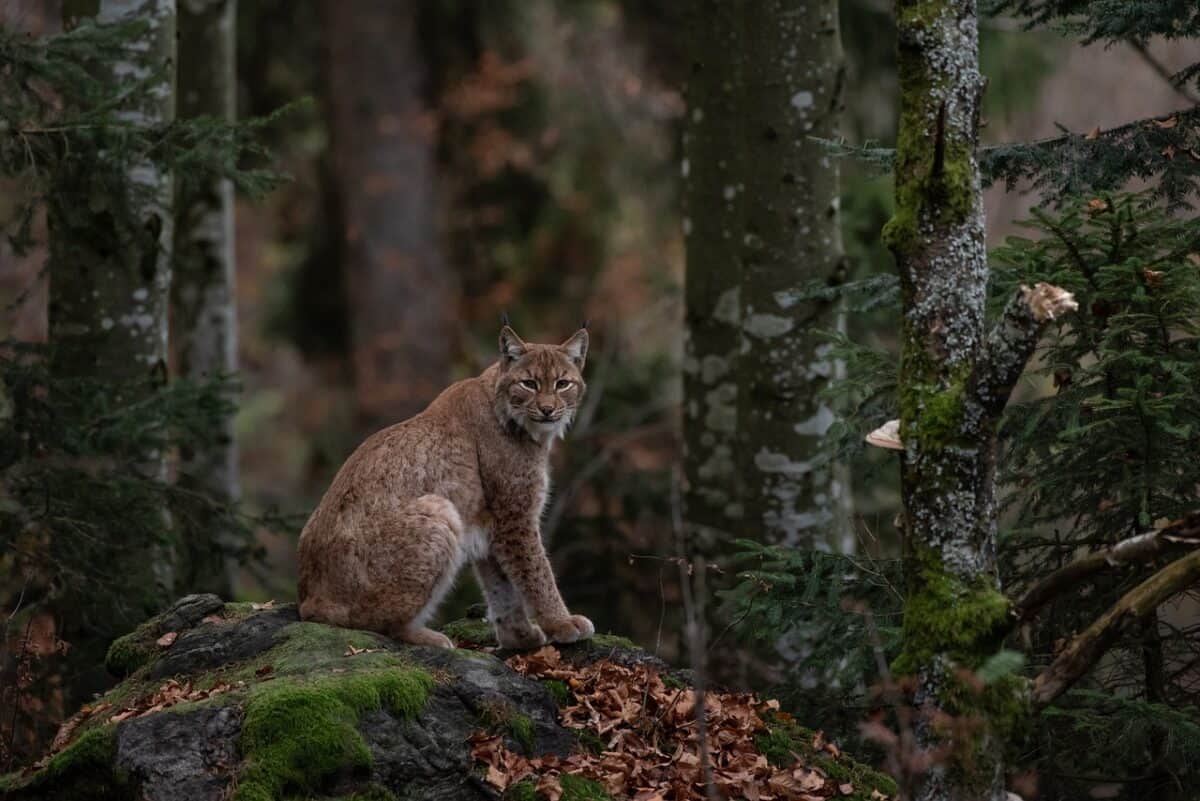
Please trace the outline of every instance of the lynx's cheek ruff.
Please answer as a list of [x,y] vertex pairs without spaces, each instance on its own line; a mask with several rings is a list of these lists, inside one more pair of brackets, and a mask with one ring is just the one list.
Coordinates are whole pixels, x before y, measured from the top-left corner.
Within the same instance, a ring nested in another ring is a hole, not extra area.
[[561,597],[540,537],[539,521],[547,498],[549,450],[555,440],[565,435],[585,390],[582,372],[589,340],[584,329],[560,345],[526,344],[506,325],[500,335],[500,359],[479,376],[453,384],[417,416],[381,431],[366,440],[344,464],[305,527],[300,540],[300,609],[303,619],[379,631],[412,644],[452,647],[451,640],[425,626],[464,565],[471,565],[484,591],[498,641],[508,647],[536,647],[548,641],[570,642],[592,636],[594,628],[588,618],[570,613]]

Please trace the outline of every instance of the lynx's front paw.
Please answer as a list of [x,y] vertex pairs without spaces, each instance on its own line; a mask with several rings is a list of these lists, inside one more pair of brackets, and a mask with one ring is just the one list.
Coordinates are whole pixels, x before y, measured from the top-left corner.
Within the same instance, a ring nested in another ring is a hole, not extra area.
[[498,644],[500,648],[518,650],[539,648],[547,642],[547,636],[538,625],[527,622],[523,625],[495,625],[495,631]]
[[542,627],[550,641],[560,643],[570,643],[589,638],[593,635],[595,630],[591,620],[581,615],[571,615],[567,617],[554,620],[542,621]]

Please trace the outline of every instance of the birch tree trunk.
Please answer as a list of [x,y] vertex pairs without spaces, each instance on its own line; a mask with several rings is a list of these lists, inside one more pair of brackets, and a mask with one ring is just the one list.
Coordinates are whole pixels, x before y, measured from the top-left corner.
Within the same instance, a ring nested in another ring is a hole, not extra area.
[[[180,377],[202,382],[237,372],[237,327],[234,240],[234,194],[231,180],[221,179],[186,190],[181,187],[175,198],[175,271],[172,288],[172,340]],[[236,112],[235,38],[236,0],[184,0],[179,7],[178,115],[182,118],[211,117],[233,122]],[[240,497],[234,422],[231,416],[221,422],[220,442],[208,448],[183,453],[179,483],[193,489],[224,505],[236,504]],[[189,538],[181,562],[180,591],[211,592],[229,598],[231,588],[226,556],[233,546],[231,532],[218,530],[216,521],[196,528],[206,536]]]
[[741,344],[741,241],[743,234],[742,209],[736,188],[742,179],[745,152],[741,145],[740,99],[742,62],[741,3],[727,0],[699,0],[693,3],[687,20],[690,52],[682,174],[685,211],[684,226],[686,253],[684,391],[683,427],[686,516],[694,546],[709,552],[737,526],[743,515],[736,449],[738,428],[738,386],[737,359]]
[[[125,404],[156,390],[166,382],[172,221],[172,183],[169,175],[147,160],[133,163],[127,173],[127,191],[124,198],[110,199],[91,191],[87,176],[78,176],[79,185],[63,186],[57,203],[51,203],[47,214],[50,245],[49,337],[52,350],[51,369],[56,376],[94,378],[111,383],[120,395],[115,401]],[[128,45],[129,59],[112,65],[114,81],[126,76],[148,78],[167,65],[159,85],[119,113],[122,121],[133,126],[158,126],[174,118],[175,0],[66,0],[62,8],[65,29],[89,18],[105,24],[135,17],[146,23],[139,38]],[[155,592],[161,601],[173,593],[174,571],[171,552],[164,546],[131,561],[125,568],[152,570]],[[166,478],[166,453],[148,453],[140,467],[148,476]],[[123,210],[112,211],[109,204],[127,203],[135,223],[125,224]]]
[[455,281],[444,263],[439,229],[433,139],[434,124],[422,97],[427,76],[417,26],[419,4],[369,0],[354,3],[353,14],[338,0],[322,0],[321,7],[328,48],[327,86],[334,171],[343,212],[342,233],[358,421],[368,430],[399,421],[421,410],[447,383],[454,342]]
[[1001,319],[985,331],[985,299],[988,273],[977,149],[980,99],[985,85],[978,68],[978,36],[976,0],[896,0],[901,101],[895,169],[896,213],[882,233],[895,258],[901,281],[904,312],[900,391],[906,585],[902,651],[892,668],[901,676],[914,676],[918,742],[935,754],[932,768],[918,779],[913,798],[942,801],[973,801],[1005,798],[1003,747],[1029,710],[1023,682],[1012,676],[982,688],[965,677],[998,650],[1010,624],[1010,603],[1000,591],[996,558],[995,460],[997,420],[1046,322],[1075,305],[1069,294],[1044,284],[1017,293]]
[[742,198],[743,213],[741,306],[744,335],[738,365],[738,430],[745,516],[738,533],[767,543],[841,551],[845,549],[844,526],[837,526],[842,506],[831,466],[819,458],[819,441],[833,421],[833,413],[817,398],[835,369],[814,332],[835,326],[829,302],[798,299],[800,286],[814,282],[833,284],[843,279],[845,267],[840,230],[838,161],[810,137],[832,139],[838,135],[844,70],[836,0],[775,0],[746,6],[743,111],[743,176],[727,185]]

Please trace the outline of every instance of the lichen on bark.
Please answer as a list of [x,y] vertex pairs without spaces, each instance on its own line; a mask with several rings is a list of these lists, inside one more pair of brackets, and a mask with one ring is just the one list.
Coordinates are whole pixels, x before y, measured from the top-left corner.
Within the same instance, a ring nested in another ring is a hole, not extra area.
[[736,190],[745,154],[735,145],[741,138],[738,94],[741,72],[740,3],[709,0],[695,3],[686,21],[691,50],[686,92],[688,105],[682,171],[685,212],[684,229],[688,263],[685,297],[686,334],[683,373],[685,403],[683,425],[688,522],[706,550],[712,547],[731,521],[742,515],[740,483],[735,463],[738,388],[734,370],[741,343],[741,261],[742,213]]
[[[923,709],[917,728],[919,742],[930,750],[944,746],[952,731],[936,722],[945,716],[972,721],[972,734],[959,733],[948,758],[917,779],[914,798],[946,800],[1004,798],[1004,736],[1027,709],[1022,681],[1003,681],[980,692],[965,678],[998,649],[1008,627],[1010,603],[1000,591],[996,560],[995,435],[997,416],[1011,387],[992,387],[983,377],[990,367],[984,314],[988,274],[977,149],[980,100],[985,82],[978,69],[978,20],[975,0],[898,0],[896,7],[901,104],[895,167],[896,213],[883,232],[900,274],[904,315],[900,385],[903,496],[907,591],[902,652],[892,666],[898,674],[915,678],[914,704]],[[1026,340],[1035,339],[1040,326],[1030,317],[1022,332]]]
[[837,3],[826,0],[776,0],[745,7],[742,110],[744,179],[732,187],[742,199],[745,234],[742,240],[742,347],[738,361],[738,404],[739,472],[745,477],[741,534],[764,542],[840,552],[852,547],[841,521],[843,492],[829,462],[821,456],[819,442],[833,421],[833,413],[819,398],[836,367],[817,331],[834,327],[834,305],[825,300],[797,300],[796,287],[811,283],[831,285],[844,280],[845,265],[840,232],[838,164],[817,139],[832,140],[838,137],[844,75]]
[[802,298],[798,289],[812,283],[837,283],[844,273],[839,214],[839,178],[836,160],[815,140],[837,138],[844,76],[837,3],[829,0],[773,0],[769,3],[703,2],[693,4],[688,26],[691,52],[683,170],[688,261],[684,395],[684,425],[687,520],[700,548],[712,554],[730,532],[775,544],[842,550],[850,545],[836,521],[843,517],[846,483],[819,455],[818,442],[834,419],[818,395],[836,369],[815,331],[836,325],[829,302]]
[[[230,178],[216,178],[194,185],[186,183],[176,186],[174,238],[174,272],[171,290],[171,337],[180,376],[200,382],[214,381],[237,372],[237,328],[234,247],[234,191]],[[179,4],[178,25],[179,30],[178,113],[181,119],[209,117],[231,123],[235,120],[236,92],[235,59],[235,0],[192,0]],[[221,435],[215,443],[183,452],[179,483],[228,506],[240,499],[236,443],[232,414],[220,421]],[[228,595],[231,590],[227,556],[235,547],[233,533],[222,528],[216,514],[194,527],[198,531],[185,541],[180,561],[180,585],[190,590]]]

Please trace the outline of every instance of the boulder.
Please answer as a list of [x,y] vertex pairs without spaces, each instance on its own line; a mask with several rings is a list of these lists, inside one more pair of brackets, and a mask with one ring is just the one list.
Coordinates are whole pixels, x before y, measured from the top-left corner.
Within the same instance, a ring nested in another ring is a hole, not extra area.
[[[51,754],[31,768],[0,778],[5,799],[196,801],[269,801],[286,798],[401,799],[495,799],[502,796],[473,756],[471,743],[485,736],[518,754],[566,758],[581,748],[584,732],[560,723],[560,705],[566,702],[563,684],[520,675],[491,648],[491,630],[482,619],[457,621],[443,630],[464,647],[450,650],[402,645],[378,634],[299,621],[295,605],[225,603],[213,595],[188,596],[111,646],[106,664],[122,681],[63,725]],[[605,660],[624,666],[644,665],[681,687],[690,683],[687,671],[676,671],[621,637],[600,636],[588,642],[558,647],[563,659],[582,666]],[[855,795],[895,792],[888,779],[847,760],[838,768],[855,771]],[[607,798],[590,782],[586,794],[571,790],[578,797]],[[527,798],[539,797],[527,781],[520,790]]]

